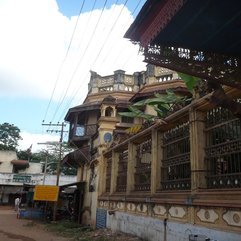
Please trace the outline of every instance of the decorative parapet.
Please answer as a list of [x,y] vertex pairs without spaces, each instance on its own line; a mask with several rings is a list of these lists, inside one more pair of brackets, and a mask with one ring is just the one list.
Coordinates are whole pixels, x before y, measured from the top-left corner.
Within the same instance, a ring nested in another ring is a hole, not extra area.
[[91,78],[89,84],[89,94],[93,93],[117,91],[126,91],[130,92],[139,90],[139,88],[138,83],[135,83],[134,79],[134,75],[127,75],[126,76],[125,71],[120,70],[116,70],[113,75],[103,76],[101,76],[94,72],[92,72]]

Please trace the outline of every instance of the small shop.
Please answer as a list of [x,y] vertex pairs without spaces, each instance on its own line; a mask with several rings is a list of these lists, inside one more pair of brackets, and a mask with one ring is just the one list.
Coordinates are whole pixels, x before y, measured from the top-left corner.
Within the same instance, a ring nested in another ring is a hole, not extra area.
[[[45,185],[38,185],[34,186],[24,185],[24,195],[25,197],[20,206],[19,217],[29,219],[46,219],[48,222],[54,219],[59,220],[66,219],[80,223],[81,223],[81,216],[83,205],[84,192],[85,182],[77,182],[61,186]],[[56,213],[54,215],[55,206],[57,201]]]

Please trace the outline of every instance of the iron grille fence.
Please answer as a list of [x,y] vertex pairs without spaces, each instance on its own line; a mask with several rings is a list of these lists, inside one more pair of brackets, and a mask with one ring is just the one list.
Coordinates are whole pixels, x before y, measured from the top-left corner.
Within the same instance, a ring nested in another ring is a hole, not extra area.
[[118,170],[117,183],[117,187],[116,191],[119,192],[124,192],[126,191],[127,181],[127,173],[128,155],[128,151],[127,149],[120,153],[119,155]]
[[106,163],[107,161],[106,174],[106,192],[110,192],[111,181],[111,177],[112,161],[112,156],[108,157],[107,158]]
[[138,191],[148,191],[150,190],[151,178],[151,154],[152,140],[151,138],[147,140],[138,145],[137,144],[136,154],[136,158],[135,177],[135,190]]
[[205,159],[207,167],[207,188],[241,188],[241,120],[232,115],[233,114],[226,109],[219,107],[207,112],[205,121],[206,127],[206,138]]
[[189,122],[186,122],[175,127],[175,128],[171,129],[164,133],[163,138],[163,153],[164,157],[162,161],[162,175],[161,186],[162,190],[186,190],[191,188],[191,183],[190,160],[190,143],[189,126]]

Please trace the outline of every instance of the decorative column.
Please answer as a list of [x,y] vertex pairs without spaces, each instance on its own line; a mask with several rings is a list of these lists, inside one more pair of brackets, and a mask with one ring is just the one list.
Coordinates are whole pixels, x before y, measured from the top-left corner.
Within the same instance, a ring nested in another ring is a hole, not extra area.
[[99,165],[99,173],[100,171],[99,179],[99,183],[98,187],[99,195],[100,195],[106,192],[106,173],[107,165],[106,160],[107,162],[106,158],[107,159],[102,153],[101,156],[101,157]]
[[116,191],[117,181],[118,169],[118,165],[119,153],[114,151],[112,151],[112,164],[111,177],[111,181],[110,194],[114,193]]
[[136,145],[134,143],[130,142],[129,141],[128,148],[128,158],[127,175],[127,186],[126,190],[127,194],[131,194],[129,193],[134,190],[135,181],[134,177],[135,173],[136,157]]
[[206,143],[204,130],[205,126],[204,120],[205,118],[205,113],[202,112],[197,110],[192,109],[189,114],[190,118],[190,150],[191,172],[191,187],[192,193],[194,190],[194,192],[200,188],[206,188],[206,182],[205,178],[207,167],[206,169],[205,160],[205,143]]
[[161,164],[162,156],[161,137],[161,133],[156,130],[152,130],[152,149],[151,154],[152,152],[151,163],[151,194],[153,194],[157,191],[156,190],[160,189],[161,173]]

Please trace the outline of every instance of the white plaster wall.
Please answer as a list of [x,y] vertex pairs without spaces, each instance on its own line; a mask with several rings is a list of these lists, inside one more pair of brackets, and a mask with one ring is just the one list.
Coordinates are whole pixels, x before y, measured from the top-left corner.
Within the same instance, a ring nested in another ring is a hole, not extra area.
[[115,212],[115,215],[107,215],[107,227],[111,228],[114,231],[119,231],[131,234],[136,235],[144,239],[145,241],[189,241],[189,235],[192,234],[204,235],[212,240],[223,241],[241,241],[241,234],[236,233],[232,232],[225,232],[217,230],[202,227],[189,224],[183,224],[172,222],[167,221],[166,232],[166,240],[164,238],[164,224],[162,220],[155,218],[148,217],[119,212]]
[[[77,176],[61,175],[60,174],[59,180],[59,184],[60,186],[63,185],[69,184],[77,182]],[[51,175],[47,174],[45,178],[45,185],[56,185],[57,177],[56,175]],[[39,183],[40,185],[43,183]]]
[[[14,181],[14,176],[16,175],[31,176],[31,182],[27,184],[38,185],[42,185],[43,183],[44,175],[43,173],[37,174],[32,174],[20,173],[16,174],[8,173],[0,173],[0,185],[18,185],[22,186],[23,184],[23,182],[18,182]],[[77,176],[61,175],[59,179],[59,184],[60,186],[77,182]],[[55,175],[46,174],[45,181],[45,185],[56,185],[57,176]]]
[[42,173],[42,164],[40,163],[29,163],[29,167],[23,170],[20,170],[19,173],[34,174],[38,173]]
[[14,151],[0,151],[0,172],[5,173],[11,173],[13,169],[13,167],[11,163],[12,160],[16,160],[17,158],[16,152]]

